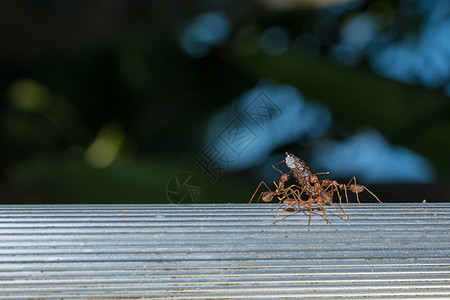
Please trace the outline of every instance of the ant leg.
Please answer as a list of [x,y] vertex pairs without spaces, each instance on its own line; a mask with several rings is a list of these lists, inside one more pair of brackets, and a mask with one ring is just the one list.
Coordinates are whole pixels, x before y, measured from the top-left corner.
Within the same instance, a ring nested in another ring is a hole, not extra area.
[[357,202],[360,204],[362,204],[359,199],[359,194],[357,190],[357,186],[358,186],[356,181],[356,177],[354,175],[350,180],[346,187],[346,191],[351,185],[349,184],[353,181],[354,181],[355,193],[357,198]]
[[279,204],[275,210],[277,210],[281,204],[284,199],[289,199],[289,191],[291,196],[292,195],[294,199],[295,200],[298,202],[298,201],[302,199],[300,198],[302,193],[303,193],[303,190],[300,191],[302,192],[298,195],[295,193],[299,191],[298,190],[294,190],[293,187],[297,187],[297,188],[301,189],[301,187],[297,185],[292,185],[288,187],[283,189],[284,191],[284,193],[282,197],[278,197],[279,201]]
[[341,210],[343,214],[347,219],[349,218],[346,214],[342,206],[340,210],[333,204],[331,204],[335,209],[338,213],[340,217],[341,220],[343,220],[343,217],[340,211]]
[[[340,188],[344,190],[344,191],[347,203],[348,204],[349,204],[348,195],[347,189],[348,190],[350,186],[350,184],[354,177],[356,179],[354,176],[352,179],[350,179],[349,183],[346,185],[342,184],[343,187]],[[357,198],[358,200],[359,202],[359,198]]]
[[363,191],[364,190],[365,190],[371,194],[378,202],[383,203],[377,196],[366,187],[362,185],[356,183],[356,178],[354,177],[350,180],[355,180],[354,181],[354,185],[351,185],[350,184],[351,181],[349,183],[348,188],[350,188],[352,186],[354,187],[353,192],[356,193],[358,201],[359,203],[359,200],[358,193]]
[[273,183],[276,188],[276,190],[280,190],[279,189],[282,184],[281,181],[278,185],[276,181],[273,181]]
[[[295,191],[291,188],[296,185],[291,185],[291,186],[287,188],[283,188],[284,194],[283,193],[282,197],[277,197],[279,200],[278,206],[274,209],[271,210],[275,211],[278,210],[279,206],[280,206],[284,199],[289,199],[289,191],[294,197],[295,200]],[[274,180],[274,183],[278,190],[281,185],[281,183],[277,186]]]
[[[261,181],[258,186],[251,198],[248,204],[250,204],[252,201],[254,197],[259,189],[261,185],[262,184],[266,185],[265,186],[268,190],[269,191],[271,192],[270,188],[267,185],[264,181]],[[262,195],[262,193],[258,198],[257,203],[258,203]]]
[[307,227],[307,231],[311,231],[309,229],[311,219],[312,211],[312,206],[313,205],[309,204],[309,217]]
[[[335,191],[337,192],[339,200],[340,207],[342,211],[342,213],[346,216],[347,220],[349,218],[347,214],[345,212],[342,202],[342,196],[340,194],[338,186],[335,186]],[[347,202],[348,204],[348,196],[346,188],[345,190],[344,189]]]
[[279,215],[274,216],[274,218],[276,218],[281,214],[291,207],[292,206],[293,206],[298,202],[294,199],[295,200],[291,203],[278,214]]
[[279,202],[276,208],[272,208],[272,211],[277,211],[279,208],[283,200],[278,197],[279,201]]
[[271,210],[274,211],[278,210],[278,209],[283,201],[286,199],[289,199],[289,196],[286,191],[285,193],[282,197],[278,196],[277,199],[278,197],[279,202],[276,208],[274,209]]
[[[342,214],[341,213],[337,207],[332,203],[334,202],[330,202],[330,203],[326,205],[328,205],[333,206],[338,213],[341,220],[343,220]],[[328,192],[333,192],[331,193],[337,192],[338,194],[339,199],[340,197],[340,195],[337,189],[332,189],[332,190]],[[320,203],[317,204],[319,204],[322,211],[323,211],[324,215],[326,215],[324,209],[323,205],[320,205]],[[341,209],[345,216],[345,212],[343,208],[341,207]],[[330,184],[324,191],[326,192],[330,186]],[[332,194],[332,196],[331,199],[333,196]],[[342,206],[342,204],[340,205]]]
[[288,193],[289,191],[294,198],[293,201],[276,216],[274,217],[277,217],[282,213],[288,209],[296,204],[299,204],[301,200],[301,195],[303,192],[303,190],[297,195],[298,190],[295,190],[291,187],[299,187],[295,185],[293,185],[285,189],[285,194],[282,198],[278,197],[280,201],[278,207],[277,206],[277,210],[281,203],[284,199],[289,197],[289,195]]
[[347,186],[345,186],[344,190],[347,203],[348,205],[349,203],[347,190]]
[[286,198],[288,195],[288,191],[290,191],[293,196],[294,194],[294,199],[296,195],[295,191],[296,192],[300,192],[297,190],[292,189],[295,187],[301,190],[300,195],[299,193],[297,197],[300,201],[302,199],[300,198],[304,191],[300,186],[294,184],[284,189],[285,190],[285,194]]
[[[300,203],[304,202],[301,197],[303,193],[304,191],[306,191],[299,186],[297,185],[293,185],[288,188],[291,192],[291,194],[295,197],[293,198],[297,200],[296,201],[300,209],[301,204]],[[295,190],[291,187],[296,187],[300,190]]]
[[274,209],[271,210],[273,211],[277,211],[279,207],[280,207],[282,202],[283,202],[283,198],[278,197],[279,201],[279,202],[276,208]]
[[277,168],[275,166],[281,163],[285,162],[285,160],[283,160],[271,166],[274,168],[274,169],[278,171],[282,174],[284,173]]
[[[338,196],[339,200],[340,207],[342,212],[347,218],[347,219],[350,218],[346,215],[342,202],[342,196],[340,195],[339,188],[336,184],[330,183],[332,184],[328,185],[325,189],[325,193],[329,187],[333,187],[331,190],[333,193],[336,192]],[[340,212],[339,211],[333,204],[334,203],[330,203],[338,212],[340,216],[341,219],[343,219]],[[348,203],[348,200],[347,201]]]
[[379,201],[379,199],[374,193],[370,191],[367,187],[363,186],[365,190],[369,192],[378,202],[384,204],[380,199]]
[[324,208],[319,202],[318,204],[318,208],[322,211],[323,215],[324,220],[325,218],[326,224],[329,224],[328,218]]
[[328,175],[331,173],[327,171],[328,172],[323,172],[312,174],[315,175]]

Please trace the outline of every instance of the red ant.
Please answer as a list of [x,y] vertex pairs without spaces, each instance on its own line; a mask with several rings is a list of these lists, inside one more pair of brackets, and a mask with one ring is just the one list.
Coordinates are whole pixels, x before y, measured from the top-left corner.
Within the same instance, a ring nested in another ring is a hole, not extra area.
[[[361,204],[358,194],[366,190],[381,203],[377,196],[366,187],[356,183],[356,177],[354,177],[346,184],[340,184],[334,180],[332,181],[328,179],[320,180],[318,179],[317,174],[313,174],[305,162],[294,155],[286,152],[286,156],[285,160],[286,165],[300,185],[302,192],[299,194],[292,193],[298,196],[292,201],[285,201],[289,207],[295,205],[296,203],[300,206],[309,206],[310,210],[312,209],[312,204],[316,203],[322,211],[326,219],[325,211],[323,207],[325,205],[333,205],[333,196],[336,191],[338,196],[341,210],[345,217],[348,217],[345,212],[342,203],[342,197],[339,190],[344,191],[347,203],[349,203],[347,190],[354,192],[356,194],[358,203]],[[304,191],[309,196],[309,200],[302,200],[300,197]],[[338,209],[339,214],[342,220],[342,216]]]
[[[358,194],[366,190],[381,203],[377,196],[366,187],[357,183],[355,176],[346,184],[340,184],[336,181],[327,179],[319,180],[317,175],[322,174],[330,174],[328,172],[313,174],[303,160],[291,154],[286,152],[286,157],[283,161],[271,166],[282,174],[278,182],[272,181],[276,188],[273,192],[264,181],[261,181],[248,203],[251,203],[262,183],[266,187],[268,191],[262,192],[258,198],[266,202],[271,202],[276,195],[281,203],[287,205],[280,214],[287,210],[292,210],[296,206],[300,209],[305,208],[309,208],[309,218],[307,228],[308,232],[313,208],[320,209],[328,225],[329,221],[324,206],[333,206],[338,212],[341,219],[343,219],[343,215],[348,218],[343,207],[342,200],[342,190],[344,193],[348,204],[348,189],[356,194],[358,203],[361,204]],[[284,186],[289,179],[289,175],[279,170],[274,166],[285,161],[287,167],[290,171],[299,185]],[[340,209],[344,215],[334,206],[333,201],[334,192],[338,194]],[[301,199],[304,192],[309,199]]]

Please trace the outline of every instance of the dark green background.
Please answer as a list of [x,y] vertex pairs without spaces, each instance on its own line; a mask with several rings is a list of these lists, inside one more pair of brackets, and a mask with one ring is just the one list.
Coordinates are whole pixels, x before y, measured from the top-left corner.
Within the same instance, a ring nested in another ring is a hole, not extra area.
[[[0,134],[1,138],[0,167],[0,199],[5,203],[167,203],[167,183],[179,171],[193,172],[201,182],[202,195],[199,202],[247,202],[258,182],[251,170],[227,174],[213,184],[193,163],[192,158],[201,148],[206,123],[217,110],[253,87],[262,78],[271,77],[279,83],[296,86],[305,96],[315,99],[329,108],[336,123],[351,133],[363,128],[376,128],[392,143],[405,146],[427,158],[438,171],[438,181],[431,185],[380,185],[370,187],[387,201],[441,201],[448,200],[450,134],[449,101],[441,89],[431,89],[418,85],[410,85],[378,76],[364,59],[355,67],[346,67],[331,61],[326,54],[330,47],[339,41],[339,30],[349,16],[370,11],[396,16],[400,10],[398,1],[370,1],[338,18],[335,31],[321,47],[319,57],[289,51],[279,57],[252,50],[264,29],[280,24],[293,33],[308,33],[303,25],[306,21],[313,29],[317,22],[316,12],[324,7],[295,7],[286,11],[274,10],[260,3],[175,1],[170,5],[160,1],[37,1],[0,2],[1,45],[0,50]],[[233,29],[228,41],[201,58],[191,58],[179,47],[178,38],[184,27],[198,14],[212,10],[223,10],[232,21]],[[104,168],[98,168],[86,161],[86,152],[100,132],[108,132],[119,141],[118,154],[113,163]],[[406,20],[398,35],[417,33],[420,18]],[[34,106],[14,102],[14,92],[27,94]],[[245,38],[238,34],[242,28],[248,28]]]

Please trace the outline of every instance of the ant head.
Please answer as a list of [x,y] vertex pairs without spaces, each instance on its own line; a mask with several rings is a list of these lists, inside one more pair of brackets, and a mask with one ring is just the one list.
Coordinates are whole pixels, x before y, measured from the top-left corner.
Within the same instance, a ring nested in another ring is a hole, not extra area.
[[285,182],[287,182],[289,179],[289,175],[285,173],[283,173],[280,177],[280,181]]
[[318,182],[318,177],[316,175],[312,175],[311,177],[310,175],[310,183],[312,183],[313,184]]
[[332,182],[328,179],[324,179],[323,182],[323,183],[325,186],[329,186],[331,183]]

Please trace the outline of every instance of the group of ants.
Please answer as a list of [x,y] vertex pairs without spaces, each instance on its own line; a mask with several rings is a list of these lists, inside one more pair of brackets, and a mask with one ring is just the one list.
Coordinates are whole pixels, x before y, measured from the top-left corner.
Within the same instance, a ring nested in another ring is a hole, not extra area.
[[[326,206],[334,206],[339,213],[340,218],[343,219],[343,216],[348,217],[342,204],[342,197],[345,195],[346,202],[349,203],[347,190],[356,194],[357,202],[361,204],[358,194],[365,190],[371,194],[378,202],[382,203],[375,194],[371,192],[368,188],[356,183],[356,177],[352,177],[347,184],[341,184],[334,180],[324,179],[320,180],[317,175],[330,174],[327,172],[313,174],[304,161],[292,154],[285,152],[286,156],[284,160],[272,166],[273,168],[281,173],[279,181],[272,181],[276,188],[273,192],[264,181],[261,181],[254,193],[249,203],[251,203],[262,184],[269,190],[261,193],[258,198],[258,203],[260,199],[265,202],[271,202],[276,196],[279,201],[279,205],[282,203],[286,205],[280,214],[285,211],[290,210],[309,210],[309,216],[307,228],[309,232],[312,210],[319,210],[323,213],[323,217],[328,225],[329,221],[325,209]],[[285,186],[289,180],[290,176],[276,168],[275,166],[284,162],[292,175],[295,179],[296,183],[289,186]],[[333,197],[336,193],[339,200],[340,210],[335,207],[333,203]]]

